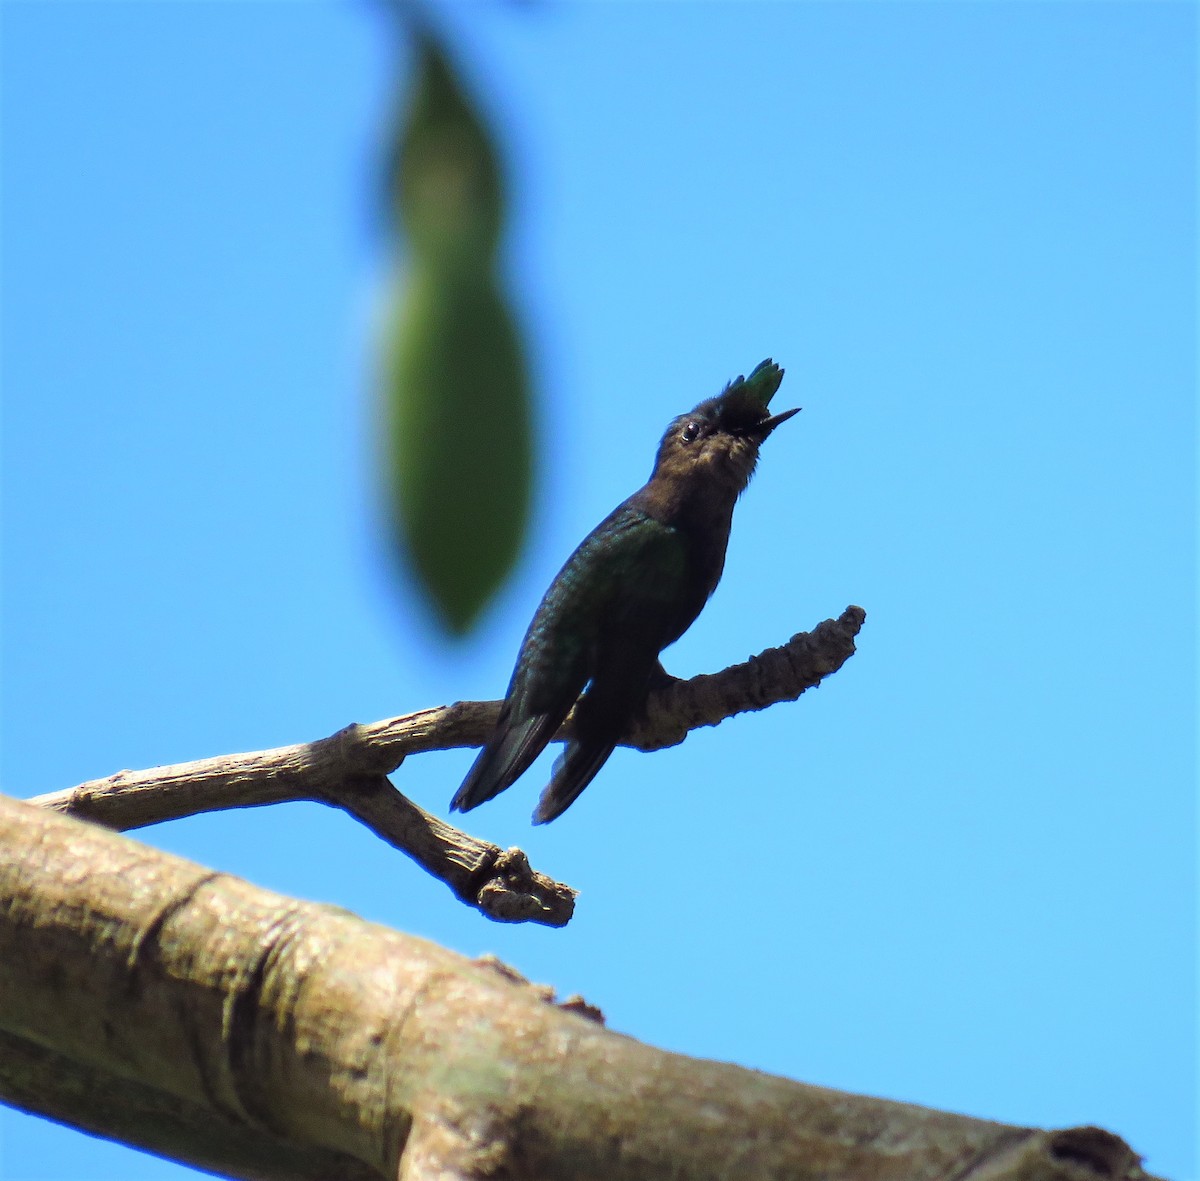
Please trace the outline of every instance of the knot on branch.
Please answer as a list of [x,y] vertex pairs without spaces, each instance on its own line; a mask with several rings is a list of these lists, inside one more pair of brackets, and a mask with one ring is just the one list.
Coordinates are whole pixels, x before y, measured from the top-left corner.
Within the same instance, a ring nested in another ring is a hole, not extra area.
[[485,953],[472,961],[477,965],[497,974],[508,982],[531,990],[541,1001],[600,1025],[605,1025],[605,1018],[601,1010],[578,994],[573,994],[561,1001],[557,999],[555,989],[549,985],[534,983],[513,967],[501,960],[492,953]]
[[1141,1158],[1119,1137],[1103,1129],[1091,1126],[1055,1130],[1048,1134],[1046,1146],[1052,1160],[1077,1165],[1102,1178],[1136,1176],[1140,1169]]
[[576,893],[572,888],[532,869],[527,856],[521,849],[513,847],[499,853],[487,871],[487,878],[475,893],[476,906],[486,915],[496,921],[509,922],[533,921],[548,926],[564,926],[573,915]]

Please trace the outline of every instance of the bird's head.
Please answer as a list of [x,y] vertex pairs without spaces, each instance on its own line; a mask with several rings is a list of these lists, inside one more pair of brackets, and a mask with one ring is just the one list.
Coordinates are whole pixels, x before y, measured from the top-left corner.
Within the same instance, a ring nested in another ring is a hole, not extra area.
[[662,478],[704,478],[738,493],[746,487],[754,471],[760,445],[776,427],[797,413],[799,408],[771,415],[767,407],[782,381],[783,370],[768,358],[757,366],[748,378],[741,376],[730,382],[722,393],[701,403],[690,412],[674,419],[662,438],[655,463],[654,476]]

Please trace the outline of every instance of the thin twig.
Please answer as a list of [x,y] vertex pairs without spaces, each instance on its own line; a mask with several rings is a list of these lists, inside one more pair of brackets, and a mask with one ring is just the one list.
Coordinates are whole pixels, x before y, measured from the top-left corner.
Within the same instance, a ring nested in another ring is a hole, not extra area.
[[[483,745],[495,726],[501,702],[458,702],[368,724],[353,724],[324,739],[297,745],[118,774],[31,799],[27,802],[122,831],[209,811],[310,800],[341,808],[448,885],[460,899],[499,921],[531,921],[553,926],[565,925],[573,913],[575,890],[532,869],[524,853],[475,838],[425,811],[396,790],[387,778],[412,753]],[[836,620],[826,620],[809,633],[799,633],[787,643],[720,672],[669,682],[651,692],[643,717],[623,743],[647,751],[677,744],[695,727],[715,725],[732,715],[792,700],[836,670],[851,656],[866,612],[852,605]],[[570,736],[569,717],[558,737]]]

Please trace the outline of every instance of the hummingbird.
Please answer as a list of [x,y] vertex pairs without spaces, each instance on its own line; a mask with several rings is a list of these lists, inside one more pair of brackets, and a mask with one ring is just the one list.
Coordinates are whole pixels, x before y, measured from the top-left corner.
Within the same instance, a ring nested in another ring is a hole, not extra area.
[[545,824],[562,814],[594,778],[643,707],[652,684],[671,681],[658,655],[690,627],[715,589],[723,571],[734,505],[752,477],[762,442],[799,408],[772,415],[767,409],[782,380],[783,370],[769,359],[670,423],[659,445],[653,471],[647,483],[610,513],[577,547],[546,591],[522,643],[496,726],[451,802],[451,810],[469,811],[511,786],[543,751],[574,706],[573,733],[533,814],[533,824]]

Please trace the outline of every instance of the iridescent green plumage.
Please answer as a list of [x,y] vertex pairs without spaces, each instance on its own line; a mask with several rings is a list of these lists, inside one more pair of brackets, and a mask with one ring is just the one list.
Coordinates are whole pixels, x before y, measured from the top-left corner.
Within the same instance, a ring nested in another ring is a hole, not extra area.
[[643,704],[661,652],[690,626],[715,588],[722,572],[734,504],[752,475],[762,441],[795,410],[771,417],[766,409],[782,378],[782,369],[766,360],[747,378],[739,377],[720,394],[673,421],[661,441],[651,479],[593,530],[570,557],[542,599],[523,642],[497,726],[452,801],[452,808],[467,811],[504,790],[525,772],[575,705],[574,735],[559,759],[533,817],[540,824],[559,816],[595,776]]

